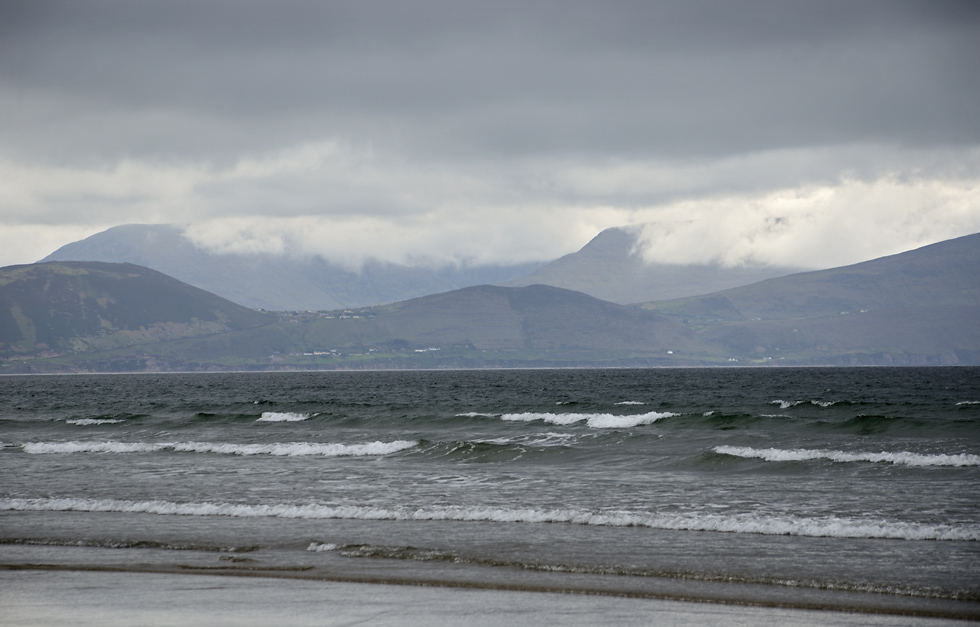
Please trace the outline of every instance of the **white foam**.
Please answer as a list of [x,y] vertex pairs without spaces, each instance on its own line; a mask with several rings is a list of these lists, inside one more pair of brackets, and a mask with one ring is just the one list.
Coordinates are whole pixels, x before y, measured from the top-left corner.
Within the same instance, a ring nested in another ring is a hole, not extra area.
[[967,405],[980,405],[980,401],[962,401],[956,403],[956,406]]
[[623,402],[618,402],[614,404],[617,405],[624,405],[629,406],[642,405],[646,404],[644,402],[636,401],[621,401]]
[[952,466],[956,467],[969,466],[980,466],[980,455],[964,454],[921,454],[903,451],[894,453],[888,452],[873,453],[869,452],[848,453],[843,451],[812,449],[757,449],[748,447],[718,446],[711,449],[715,452],[743,458],[756,458],[768,461],[805,461],[819,459],[825,459],[836,462],[861,462],[884,463],[912,466]]
[[527,412],[503,414],[501,418],[507,421],[522,421],[527,422],[539,420],[552,424],[561,425],[569,425],[584,421],[592,428],[626,428],[649,424],[666,417],[676,416],[677,414],[666,412],[661,413],[655,412],[633,415],[618,415],[599,413],[576,413],[560,414]]
[[93,442],[67,441],[69,442],[40,442],[24,443],[22,447],[23,451],[30,454],[82,453],[123,453],[150,452],[160,450],[167,446],[159,444],[139,442],[132,443],[115,441]]
[[459,413],[454,415],[457,417],[496,417],[500,414],[485,413],[479,412],[468,412],[466,413]]
[[69,424],[85,426],[92,425],[115,424],[125,422],[120,419],[90,419],[86,418],[84,419],[71,419],[64,421]]
[[[59,511],[145,513],[163,515],[243,517],[250,518],[457,521],[513,523],[562,523],[601,526],[626,527],[630,526],[672,530],[820,537],[899,539],[923,541],[980,541],[980,525],[959,525],[829,517],[803,518],[789,515],[771,516],[751,513],[739,514],[597,512],[568,509],[541,510],[532,508],[462,507],[415,507],[393,508],[356,506],[328,506],[316,504],[280,504],[258,505],[223,503],[180,503],[165,501],[137,501],[105,499],[59,498],[1,498],[0,511]],[[318,551],[319,543],[312,543],[307,550]]]
[[376,456],[389,454],[417,446],[420,442],[399,440],[390,442],[374,442],[354,444],[295,442],[285,443],[253,444],[219,443],[207,442],[133,443],[108,441],[104,442],[44,442],[26,443],[22,445],[24,452],[32,454],[85,453],[129,453],[171,450],[179,452],[209,453],[239,455],[308,456],[339,457],[344,456]]
[[274,422],[290,422],[303,421],[310,418],[311,414],[296,413],[290,412],[263,412],[257,421]]
[[322,552],[333,551],[337,549],[338,545],[330,543],[322,543],[314,541],[313,540],[307,549],[307,551],[314,552]]

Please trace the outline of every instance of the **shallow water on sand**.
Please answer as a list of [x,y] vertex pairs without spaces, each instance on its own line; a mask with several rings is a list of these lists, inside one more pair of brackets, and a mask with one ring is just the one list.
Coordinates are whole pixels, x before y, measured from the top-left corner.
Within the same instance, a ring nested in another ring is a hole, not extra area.
[[11,627],[114,626],[180,627],[199,625],[244,627],[371,624],[380,627],[454,627],[461,624],[492,627],[504,625],[547,626],[639,625],[725,627],[757,627],[764,624],[784,627],[855,626],[952,627],[963,622],[945,619],[847,613],[552,593],[536,593],[413,586],[371,585],[335,582],[290,581],[206,576],[178,576],[158,574],[51,572],[0,573],[5,624]]

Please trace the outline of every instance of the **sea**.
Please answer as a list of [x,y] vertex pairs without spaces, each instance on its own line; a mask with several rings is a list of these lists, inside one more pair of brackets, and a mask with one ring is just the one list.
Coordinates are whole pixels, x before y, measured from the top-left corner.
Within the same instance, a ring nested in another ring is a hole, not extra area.
[[768,368],[474,370],[0,376],[0,572],[157,573],[565,593],[980,620],[980,368]]

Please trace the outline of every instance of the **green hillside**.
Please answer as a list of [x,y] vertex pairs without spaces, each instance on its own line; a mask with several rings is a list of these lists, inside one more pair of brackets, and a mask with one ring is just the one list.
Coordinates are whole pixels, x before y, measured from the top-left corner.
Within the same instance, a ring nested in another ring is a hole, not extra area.
[[737,358],[786,360],[796,363],[954,364],[980,362],[980,234],[974,234],[891,256],[844,267],[792,275],[698,297],[644,304],[643,308],[675,318],[698,331],[698,338]]
[[355,333],[366,339],[388,342],[406,342],[412,346],[468,345],[480,350],[504,351],[595,352],[641,354],[659,354],[672,349],[691,351],[698,348],[692,332],[676,321],[660,315],[604,301],[573,291],[542,285],[520,288],[477,286],[362,311],[362,318],[323,325],[318,334],[324,342],[342,343],[352,336],[350,329],[363,329]]
[[130,264],[113,264],[94,262],[66,262],[15,266],[0,268],[0,357],[9,358],[72,354],[231,331],[269,323],[274,319],[270,315],[245,308],[151,270]]

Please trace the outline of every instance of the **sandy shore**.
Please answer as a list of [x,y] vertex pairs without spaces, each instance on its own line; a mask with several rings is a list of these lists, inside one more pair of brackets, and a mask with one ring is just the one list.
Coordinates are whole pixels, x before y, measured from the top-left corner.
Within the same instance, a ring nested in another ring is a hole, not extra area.
[[0,604],[4,626],[92,626],[283,625],[345,625],[358,624],[403,626],[500,625],[715,625],[729,627],[768,625],[794,626],[840,625],[925,626],[964,625],[958,620],[699,603],[590,595],[316,581],[149,573],[19,570],[0,572]]

